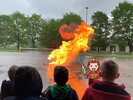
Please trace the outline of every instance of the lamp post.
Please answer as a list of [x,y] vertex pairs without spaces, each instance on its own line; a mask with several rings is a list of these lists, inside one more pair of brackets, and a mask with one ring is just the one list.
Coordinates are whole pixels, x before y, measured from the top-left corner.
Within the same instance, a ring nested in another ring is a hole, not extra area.
[[86,7],[86,23],[87,23],[88,11],[88,7]]

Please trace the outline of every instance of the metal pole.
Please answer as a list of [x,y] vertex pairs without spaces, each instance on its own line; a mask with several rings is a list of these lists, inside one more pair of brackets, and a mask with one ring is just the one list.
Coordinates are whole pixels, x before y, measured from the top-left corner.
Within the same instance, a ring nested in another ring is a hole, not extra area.
[[87,23],[88,11],[88,7],[86,7],[86,23]]

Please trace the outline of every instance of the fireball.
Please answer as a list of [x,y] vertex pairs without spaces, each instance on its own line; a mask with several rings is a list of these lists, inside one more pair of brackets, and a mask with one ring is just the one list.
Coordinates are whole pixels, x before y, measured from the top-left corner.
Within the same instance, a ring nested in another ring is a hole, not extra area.
[[57,49],[53,50],[48,57],[49,60],[51,61],[50,64],[57,64],[62,65],[60,64],[70,63],[68,62],[73,61],[76,56],[81,52],[86,52],[89,48],[88,43],[89,45],[92,38],[93,33],[94,35],[94,29],[92,29],[89,25],[84,22],[83,22],[79,25],[69,25],[69,26],[65,24],[60,27],[59,31],[63,39],[70,40],[66,42],[67,41],[62,41],[62,45]]

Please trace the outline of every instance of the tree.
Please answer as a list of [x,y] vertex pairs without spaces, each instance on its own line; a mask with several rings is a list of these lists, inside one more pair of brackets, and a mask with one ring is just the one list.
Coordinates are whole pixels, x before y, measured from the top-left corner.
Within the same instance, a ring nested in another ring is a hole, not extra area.
[[92,40],[92,46],[99,48],[97,49],[98,53],[101,47],[103,48],[107,47],[107,46],[109,42],[110,28],[110,24],[108,20],[108,16],[104,13],[100,11],[95,12],[92,16],[92,22],[91,26],[93,27],[95,31],[94,36]]
[[12,22],[11,21],[11,17],[8,15],[1,15],[0,18],[0,43],[4,46],[2,47],[6,48],[6,45],[10,43],[11,45],[11,40],[10,42],[11,38],[11,27],[10,27]]
[[43,28],[44,31],[42,33],[40,39],[41,37],[41,45],[49,48],[57,48],[62,44],[62,40],[63,40],[60,34],[59,33],[59,29],[61,25],[66,24],[68,25],[73,24],[71,25],[75,24],[76,24],[76,25],[81,23],[83,21],[80,16],[76,14],[71,12],[72,13],[66,13],[63,17],[62,19],[51,19],[51,20],[46,22]]
[[15,44],[17,39],[17,47],[19,50],[20,44],[21,43],[22,44],[23,43],[24,31],[25,31],[24,28],[25,24],[24,26],[25,20],[25,15],[20,13],[21,12],[16,12],[12,14],[11,17],[13,22],[12,25],[12,31],[13,35],[11,35],[15,38],[14,42]]
[[122,42],[123,40],[123,44],[127,44],[129,47],[129,52],[132,52],[133,50],[133,5],[132,3],[128,3],[127,1],[122,2],[124,3],[119,3],[119,5],[111,12],[112,14],[113,20],[114,32],[113,36],[117,41],[118,43],[122,43],[121,40]]
[[40,42],[41,40],[41,45],[46,47],[49,48],[57,48],[61,45],[62,41],[62,39],[59,33],[59,28],[61,24],[61,21],[57,19],[58,20],[52,19],[51,20],[46,22],[43,28],[43,31],[40,37],[41,38]]
[[30,40],[32,44],[33,49],[35,47],[35,43],[38,41],[43,28],[42,29],[44,21],[41,17],[41,15],[38,15],[34,13],[34,15],[33,13],[31,17],[27,17],[27,21],[25,25],[26,35],[25,33],[26,40]]
[[81,17],[79,15],[72,12],[68,13],[67,13],[63,16],[62,23],[63,24],[67,24],[68,25],[72,23],[79,24],[83,21]]

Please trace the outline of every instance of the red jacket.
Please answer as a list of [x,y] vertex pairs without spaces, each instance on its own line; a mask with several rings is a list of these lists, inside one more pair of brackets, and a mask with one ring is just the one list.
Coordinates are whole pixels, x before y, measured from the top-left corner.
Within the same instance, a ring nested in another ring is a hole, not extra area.
[[97,80],[95,81],[96,80],[91,80],[90,85],[91,86],[87,88],[82,98],[82,100],[131,100],[131,98],[130,94],[125,91],[124,88],[126,88],[122,85],[118,85],[114,83],[105,82]]

